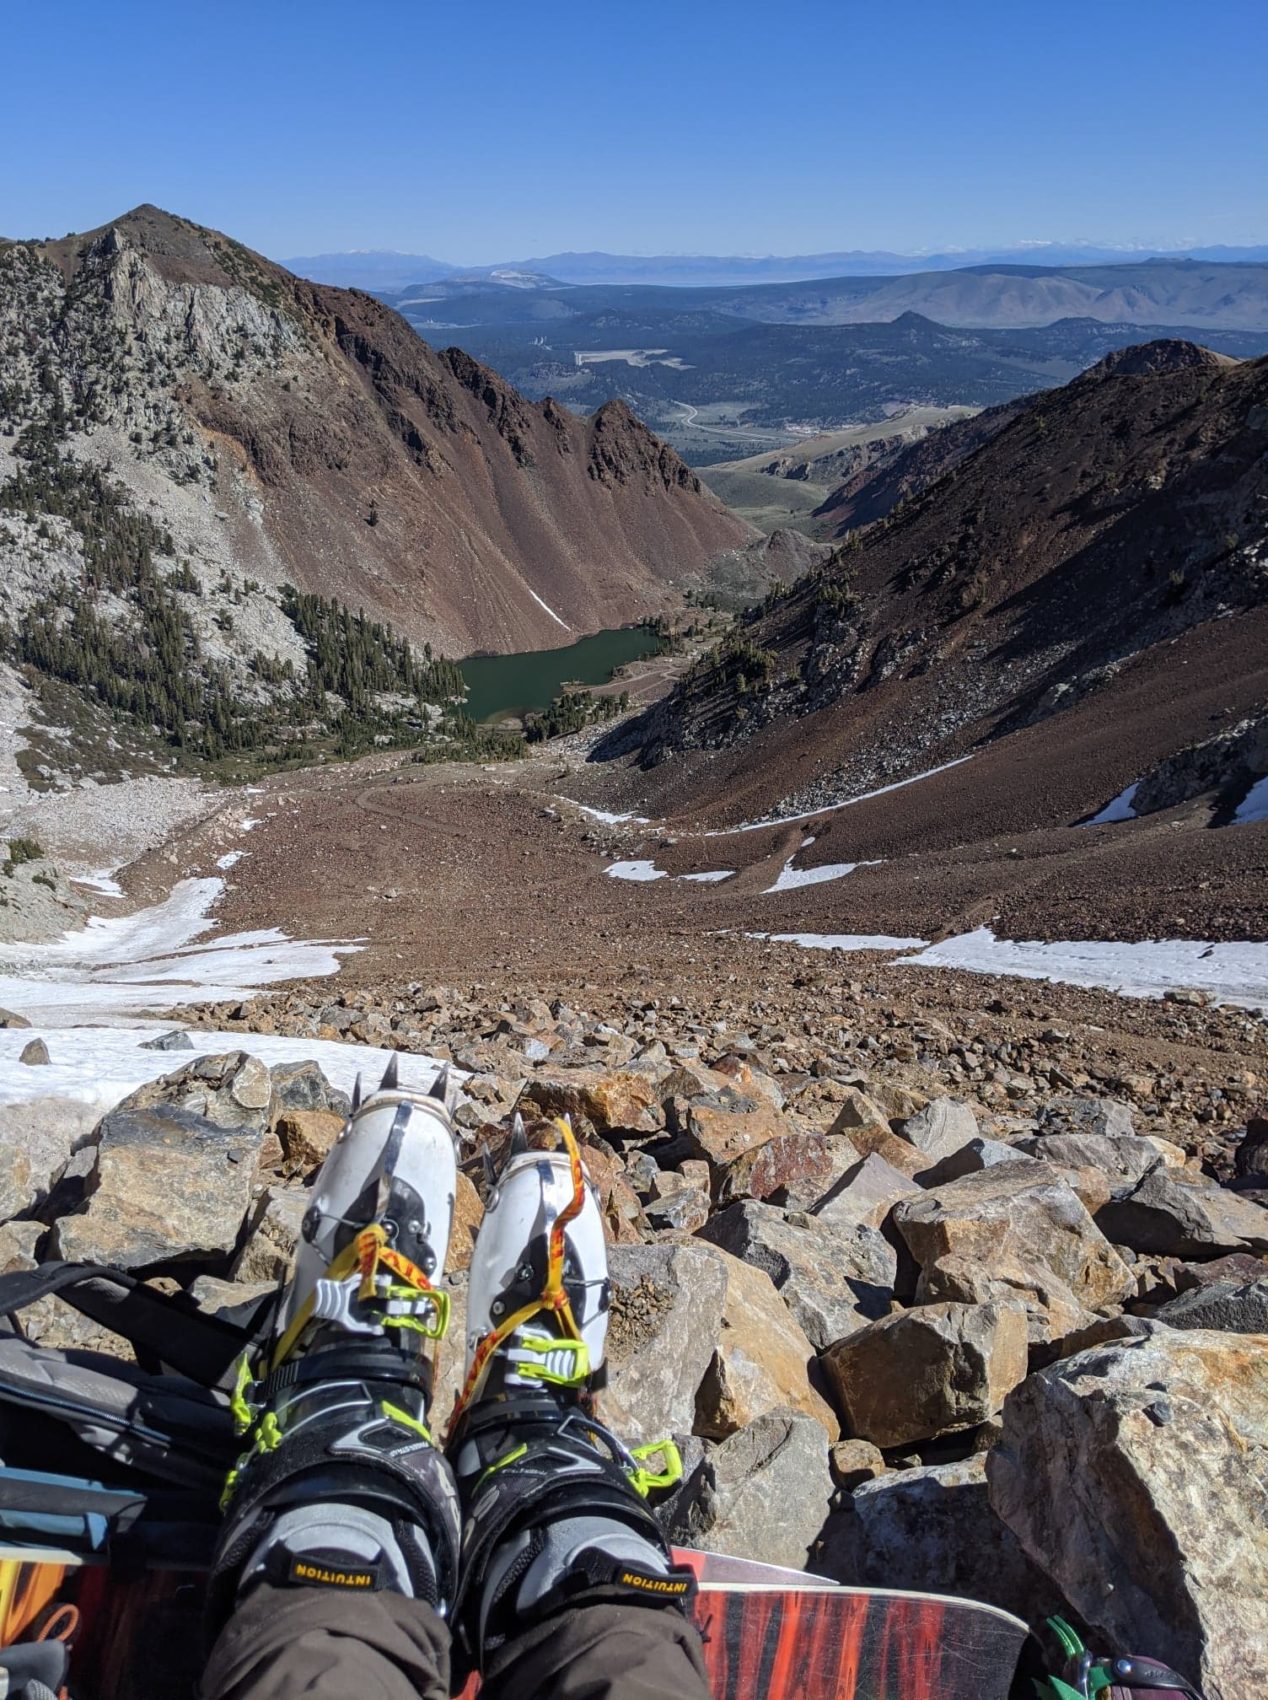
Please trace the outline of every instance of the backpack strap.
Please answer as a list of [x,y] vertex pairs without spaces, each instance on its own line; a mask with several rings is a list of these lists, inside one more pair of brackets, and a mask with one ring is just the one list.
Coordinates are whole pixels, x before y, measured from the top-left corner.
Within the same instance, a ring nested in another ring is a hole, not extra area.
[[185,1294],[167,1295],[148,1287],[127,1272],[95,1264],[52,1261],[31,1270],[0,1275],[0,1314],[14,1319],[26,1308],[47,1296],[58,1296],[89,1318],[131,1342],[143,1367],[165,1366],[207,1388],[231,1388],[236,1361],[258,1338],[274,1301],[271,1295],[262,1299],[249,1324],[240,1324],[203,1312]]

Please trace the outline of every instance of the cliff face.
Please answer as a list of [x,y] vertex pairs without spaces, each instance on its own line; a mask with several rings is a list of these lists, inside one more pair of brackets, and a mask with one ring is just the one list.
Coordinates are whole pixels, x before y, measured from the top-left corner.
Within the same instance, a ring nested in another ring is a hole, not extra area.
[[[432,350],[395,314],[368,295],[305,283],[217,233],[145,206],[86,237],[0,247],[0,481],[12,470],[13,439],[33,424],[52,424],[80,464],[109,469],[136,507],[170,533],[177,554],[204,583],[224,573],[336,597],[450,653],[544,647],[660,609],[719,552],[747,542],[754,534],[707,493],[684,464],[617,402],[584,420],[549,401],[534,405],[459,350]],[[14,560],[5,580],[22,579],[31,564]]]

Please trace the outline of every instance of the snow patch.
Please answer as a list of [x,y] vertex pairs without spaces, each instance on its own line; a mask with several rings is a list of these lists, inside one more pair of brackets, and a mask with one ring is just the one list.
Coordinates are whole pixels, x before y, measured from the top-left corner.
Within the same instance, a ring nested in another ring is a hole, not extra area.
[[880,865],[875,860],[854,863],[826,864],[808,869],[795,869],[792,858],[788,858],[774,884],[764,890],[764,894],[770,894],[831,881],[841,878],[853,872],[859,866]]
[[1174,988],[1202,989],[1218,1000],[1239,1004],[1268,1005],[1268,943],[1153,940],[1138,942],[1100,941],[1012,941],[997,939],[987,927],[928,946],[920,955],[903,959],[910,965],[958,968],[973,972],[1047,980],[1109,990],[1132,996],[1157,997]]
[[544,600],[529,588],[529,594],[550,617],[565,630],[572,630],[544,601]]
[[240,822],[240,829],[244,832],[248,832],[252,830],[261,823],[261,818],[247,818]]
[[1051,981],[1107,990],[1128,996],[1159,997],[1170,989],[1191,988],[1204,991],[1217,1001],[1268,1009],[1268,943],[1163,940],[1135,942],[1103,941],[1012,941],[997,939],[988,927],[980,929],[932,944],[922,939],[866,935],[795,933],[752,933],[749,937],[796,944],[808,949],[919,952],[894,957],[896,965],[960,969],[968,972]]
[[122,898],[125,894],[117,881],[113,876],[113,870],[102,870],[85,876],[72,876],[71,883],[91,890],[102,896]]
[[245,999],[264,986],[291,979],[326,976],[338,971],[340,954],[362,948],[352,941],[295,941],[276,928],[203,939],[217,924],[208,913],[225,888],[221,878],[181,880],[163,902],[124,917],[90,918],[85,927],[51,942],[9,946],[0,953],[0,1005],[18,1010],[33,1022],[87,1020],[218,999]]
[[1245,824],[1268,820],[1268,776],[1264,776],[1252,785],[1235,812],[1232,824]]
[[216,865],[219,870],[228,871],[248,853],[240,850],[235,850],[226,853],[217,859]]
[[1141,782],[1137,781],[1129,785],[1095,816],[1084,824],[1088,826],[1117,823],[1138,818],[1133,804],[1133,800]]
[[810,933],[786,933],[768,934],[756,933],[745,936],[777,942],[789,942],[809,949],[849,951],[900,951],[921,948],[929,942],[918,938],[906,938],[883,935],[822,934]]
[[[50,1097],[71,1099],[103,1114],[140,1086],[183,1067],[198,1057],[245,1049],[268,1066],[312,1060],[318,1063],[333,1086],[350,1093],[358,1073],[363,1071],[367,1085],[378,1080],[390,1059],[396,1057],[402,1085],[427,1091],[442,1066],[435,1058],[334,1041],[193,1028],[188,1030],[193,1049],[172,1052],[139,1049],[144,1041],[171,1027],[140,1023],[115,1028],[50,1026],[19,1030],[0,1030],[0,1103],[17,1103]],[[34,1037],[42,1038],[48,1047],[51,1063],[34,1068],[18,1061],[22,1047]],[[454,1081],[465,1077],[453,1070]]]
[[703,883],[719,882],[734,877],[734,870],[726,869],[704,871],[671,876],[667,870],[658,869],[652,860],[625,860],[613,863],[603,870],[608,877],[634,882],[645,883],[666,878]]
[[971,753],[905,779],[836,803],[790,815],[779,816],[708,832],[704,837],[725,836],[733,833],[754,831],[774,826],[793,823],[837,811],[890,793],[956,767],[972,759]]
[[623,823],[650,824],[648,818],[629,812],[610,812],[577,802],[570,799],[565,799],[581,812],[604,824],[614,825]]
[[604,870],[607,877],[625,881],[638,882],[650,882],[668,877],[667,871],[656,868],[653,860],[621,860],[611,864]]

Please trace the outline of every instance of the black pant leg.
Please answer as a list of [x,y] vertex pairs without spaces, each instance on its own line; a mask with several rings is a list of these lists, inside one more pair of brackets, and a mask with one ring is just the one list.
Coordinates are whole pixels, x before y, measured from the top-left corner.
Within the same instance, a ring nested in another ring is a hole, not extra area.
[[450,1637],[448,1627],[427,1604],[390,1592],[355,1594],[333,1589],[259,1585],[237,1606],[213,1648],[201,1689],[201,1700],[395,1700],[448,1700],[450,1679]]
[[679,1610],[611,1600],[595,1600],[563,1610],[510,1640],[488,1660],[480,1700],[710,1700],[699,1634]]

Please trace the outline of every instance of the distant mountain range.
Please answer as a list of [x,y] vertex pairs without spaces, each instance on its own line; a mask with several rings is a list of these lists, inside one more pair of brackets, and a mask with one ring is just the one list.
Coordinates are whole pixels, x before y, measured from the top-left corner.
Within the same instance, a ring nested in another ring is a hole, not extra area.
[[290,270],[313,281],[375,291],[394,291],[449,279],[496,279],[499,274],[545,274],[542,281],[563,284],[642,284],[678,287],[711,287],[757,283],[782,283],[840,277],[892,276],[1000,265],[1056,266],[1121,265],[1159,258],[1222,262],[1268,262],[1268,245],[1244,246],[1217,245],[1180,250],[1037,242],[1011,248],[982,248],[913,255],[871,250],[852,250],[796,256],[624,255],[597,251],[560,253],[485,267],[461,266],[423,255],[377,250],[339,252],[295,257],[281,261]]

